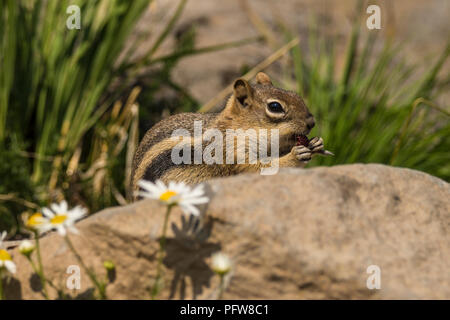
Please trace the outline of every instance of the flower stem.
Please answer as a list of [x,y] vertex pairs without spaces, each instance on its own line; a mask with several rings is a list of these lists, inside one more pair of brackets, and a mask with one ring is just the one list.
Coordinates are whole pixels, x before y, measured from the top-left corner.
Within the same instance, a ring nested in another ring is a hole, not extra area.
[[159,284],[162,278],[162,264],[164,256],[165,251],[166,237],[167,227],[169,218],[173,205],[168,205],[164,220],[163,227],[162,235],[160,239],[160,245],[157,266],[157,272],[155,280],[155,283],[151,291],[151,296],[152,300],[154,300],[159,291]]
[[223,295],[224,289],[224,274],[219,275],[220,277],[220,284],[218,296],[218,300],[221,300]]
[[32,259],[29,259],[32,264],[33,269],[35,269],[35,271],[38,275],[40,279],[42,288],[42,292],[44,296],[47,301],[49,299],[48,294],[46,287],[46,279],[44,275],[42,260],[40,250],[39,240],[39,236],[38,232],[35,232],[35,240],[36,252],[38,260],[39,270],[35,267],[31,260]]
[[72,252],[84,270],[87,274],[94,285],[98,290],[100,295],[100,299],[104,300],[104,299],[108,298],[106,297],[105,286],[98,281],[95,274],[84,264],[84,262],[81,257],[75,249],[71,241],[67,235],[65,235],[64,238],[69,248]]

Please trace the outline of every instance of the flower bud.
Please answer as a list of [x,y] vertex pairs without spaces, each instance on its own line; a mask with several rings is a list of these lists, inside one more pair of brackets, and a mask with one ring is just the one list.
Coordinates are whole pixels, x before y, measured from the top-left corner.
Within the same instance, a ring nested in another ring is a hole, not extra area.
[[24,240],[26,241],[22,241],[18,249],[20,253],[26,256],[30,256],[31,254],[35,249],[35,244],[28,240]]
[[214,272],[221,276],[222,276],[228,273],[231,269],[231,261],[229,257],[225,254],[221,253],[217,253],[212,256],[212,268]]
[[113,262],[109,260],[105,261],[104,261],[103,265],[106,270],[111,271],[115,269],[115,266]]

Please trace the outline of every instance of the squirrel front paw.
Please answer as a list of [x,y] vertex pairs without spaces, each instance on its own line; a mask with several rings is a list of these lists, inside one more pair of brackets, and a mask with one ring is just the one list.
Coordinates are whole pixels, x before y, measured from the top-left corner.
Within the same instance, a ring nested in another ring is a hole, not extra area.
[[296,159],[304,163],[306,163],[311,160],[312,155],[312,151],[309,148],[302,145],[298,146],[294,146],[291,150],[291,152]]
[[320,137],[315,137],[309,141],[308,147],[311,151],[312,154],[321,153],[323,152],[324,148],[324,142],[322,138]]
[[298,145],[300,146],[294,146],[291,151],[295,158],[303,163],[308,163],[311,159],[312,155],[316,154],[323,153],[324,149],[324,143],[323,138],[319,137],[315,137],[309,141],[308,146]]

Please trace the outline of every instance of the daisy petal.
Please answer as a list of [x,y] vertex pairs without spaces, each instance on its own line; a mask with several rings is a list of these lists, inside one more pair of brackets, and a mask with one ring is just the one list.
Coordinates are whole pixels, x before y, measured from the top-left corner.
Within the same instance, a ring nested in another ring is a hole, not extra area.
[[80,219],[86,215],[87,214],[87,210],[79,205],[68,212],[69,217],[72,221],[76,221]]
[[42,234],[49,231],[53,228],[49,222],[47,222],[42,224],[38,226],[37,225],[37,229],[40,235],[41,234]]
[[61,212],[61,208],[60,208],[59,204],[55,203],[53,203],[50,205],[50,209],[55,213],[59,213]]
[[209,198],[207,197],[199,197],[201,198],[184,199],[184,201],[182,202],[189,204],[203,204],[208,202],[209,200]]
[[58,213],[66,213],[68,210],[68,205],[66,201],[65,200],[61,201],[60,206],[60,208],[61,212]]
[[45,207],[43,209],[42,207],[42,212],[44,216],[50,219],[54,217],[54,213],[49,209]]
[[139,191],[135,193],[137,194],[137,195],[145,198],[154,199],[158,199],[159,197],[159,196],[153,193],[151,193],[144,191]]
[[166,190],[167,188],[164,183],[160,180],[156,180],[156,187],[157,185],[160,189],[160,191],[162,190]]
[[57,226],[56,229],[58,233],[62,236],[65,236],[66,234],[66,230],[64,226]]
[[181,204],[180,205],[180,206],[184,213],[188,215],[191,214],[195,216],[199,216],[200,212],[196,207],[189,204],[183,204],[185,203]]
[[9,260],[5,260],[7,261],[4,261],[4,265],[9,272],[13,274],[17,273],[16,272],[16,266],[13,261]]
[[159,193],[160,191],[158,187],[154,184],[148,181],[143,180],[139,180],[138,182],[138,186],[147,191],[153,193]]

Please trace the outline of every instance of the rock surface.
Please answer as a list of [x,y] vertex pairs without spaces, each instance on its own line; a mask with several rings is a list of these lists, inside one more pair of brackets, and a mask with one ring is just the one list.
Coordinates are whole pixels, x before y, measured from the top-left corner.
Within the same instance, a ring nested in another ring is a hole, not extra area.
[[[186,232],[188,223],[182,228],[181,210],[175,209],[171,215],[166,256],[164,260],[165,286],[158,298],[211,299],[217,296],[218,279],[209,268],[211,255],[219,250],[231,255],[235,265],[226,282],[225,299],[389,299],[420,299],[427,298],[450,299],[450,187],[448,183],[423,173],[411,170],[378,165],[347,165],[309,169],[283,169],[275,176],[247,175],[213,180],[208,184],[214,195],[207,209],[207,223],[195,232]],[[147,289],[154,275],[158,248],[158,237],[162,228],[164,208],[154,201],[144,200],[127,206],[104,210],[78,223],[79,236],[71,235],[72,241],[87,264],[104,278],[103,261],[110,259],[117,265],[115,281],[108,286],[107,293],[110,299],[149,299]],[[59,235],[53,233],[41,239],[41,248],[47,276],[58,285],[64,286],[69,276],[65,269],[78,263]],[[41,299],[41,294],[36,291],[37,279],[24,259],[16,250],[12,252],[19,271],[6,288],[8,298]],[[369,290],[365,284],[369,275],[366,270],[370,265],[378,265],[381,271],[381,289]],[[71,291],[72,296],[82,298],[89,295],[91,284],[83,272],[80,290]]]

